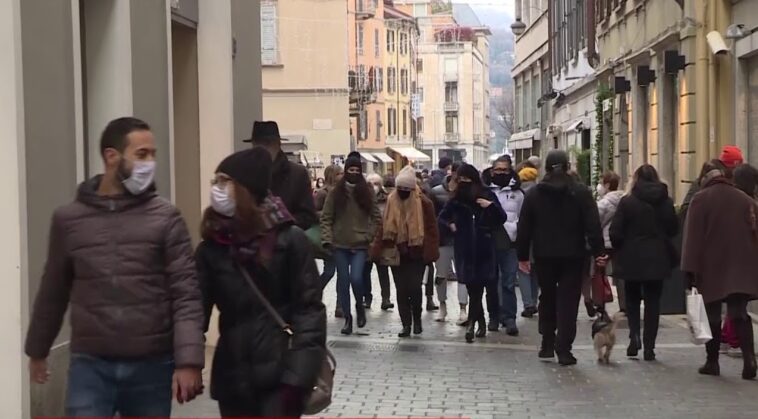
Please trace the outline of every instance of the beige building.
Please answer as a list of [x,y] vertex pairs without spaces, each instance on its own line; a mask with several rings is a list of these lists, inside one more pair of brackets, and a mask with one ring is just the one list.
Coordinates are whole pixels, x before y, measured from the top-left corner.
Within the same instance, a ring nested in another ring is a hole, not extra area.
[[548,4],[547,0],[515,0],[515,20],[511,28],[516,37],[514,51],[515,55],[514,64],[511,74],[514,85],[514,111],[513,120],[514,132],[507,142],[507,148],[517,162],[523,161],[532,155],[544,156],[548,150],[555,147],[548,139],[547,125],[552,115],[550,103],[545,95],[551,88],[551,76],[550,69]]
[[69,326],[65,323],[50,355],[51,381],[44,386],[30,385],[27,369],[27,359],[22,350],[31,307],[47,256],[48,229],[54,208],[73,200],[78,183],[100,172],[99,134],[110,119],[131,114],[152,124],[158,147],[157,191],[178,205],[196,239],[201,210],[208,204],[209,181],[219,161],[229,153],[247,146],[240,141],[250,134],[252,121],[261,117],[260,82],[260,32],[256,24],[260,13],[258,3],[244,0],[170,0],[162,1],[106,0],[57,1],[37,0],[9,0],[0,2],[0,55],[0,114],[5,128],[2,140],[5,149],[2,174],[4,248],[0,252],[0,272],[4,281],[1,326],[5,351],[0,363],[4,376],[0,397],[2,417],[27,419],[33,416],[62,416],[69,354]]
[[489,29],[481,24],[468,5],[456,5],[457,11],[450,3],[435,1],[397,1],[410,9],[417,20],[420,28],[418,70],[418,90],[420,106],[420,115],[418,122],[417,147],[435,162],[445,155],[456,161],[465,161],[481,168],[488,164],[490,131],[489,110],[489,46],[487,37],[490,33]]
[[261,0],[261,48],[263,99],[263,119],[277,121],[282,136],[288,139],[283,148],[300,155],[301,161],[312,169],[312,174],[321,176],[323,167],[331,163],[332,159],[346,156],[351,149],[348,110],[348,79],[345,74],[348,64],[348,12],[344,0]]

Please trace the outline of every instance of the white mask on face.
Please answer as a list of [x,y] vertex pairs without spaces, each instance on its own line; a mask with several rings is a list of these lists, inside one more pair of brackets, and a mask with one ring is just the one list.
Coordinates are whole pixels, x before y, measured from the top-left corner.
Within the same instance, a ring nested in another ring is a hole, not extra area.
[[133,195],[139,195],[146,191],[153,182],[155,173],[156,163],[155,161],[135,161],[133,167],[131,174],[128,178],[122,181],[123,186]]
[[216,212],[227,217],[231,217],[234,216],[236,209],[236,203],[233,197],[230,196],[226,187],[221,187],[218,185],[213,185],[211,189],[211,206]]
[[597,195],[600,197],[604,196],[606,193],[606,189],[603,184],[598,184],[597,187]]

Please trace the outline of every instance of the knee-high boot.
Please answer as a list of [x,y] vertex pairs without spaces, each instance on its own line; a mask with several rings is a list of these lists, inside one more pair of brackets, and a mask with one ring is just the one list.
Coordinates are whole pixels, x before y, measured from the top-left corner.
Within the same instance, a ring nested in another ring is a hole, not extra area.
[[755,356],[754,338],[752,322],[749,318],[739,320],[733,319],[740,342],[740,346],[743,356],[744,365],[742,375],[743,379],[750,380],[755,379],[757,374],[756,355]]

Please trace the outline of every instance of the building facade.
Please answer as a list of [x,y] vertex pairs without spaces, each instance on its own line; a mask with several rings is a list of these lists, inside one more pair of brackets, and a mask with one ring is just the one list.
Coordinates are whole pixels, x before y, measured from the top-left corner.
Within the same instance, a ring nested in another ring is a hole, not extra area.
[[151,123],[158,146],[156,185],[161,194],[178,205],[197,241],[201,210],[208,204],[210,179],[219,161],[234,150],[249,146],[241,141],[250,134],[253,120],[261,118],[260,77],[260,31],[256,23],[260,14],[258,3],[241,0],[196,1],[190,0],[143,1],[101,0],[48,1],[44,0],[11,0],[0,3],[2,62],[0,66],[0,108],[7,134],[2,137],[6,150],[3,168],[4,222],[5,239],[0,266],[5,281],[2,324],[6,352],[1,361],[5,377],[0,399],[4,417],[62,416],[69,354],[69,326],[65,323],[48,359],[53,374],[48,385],[29,385],[27,359],[22,350],[31,307],[47,256],[48,229],[54,209],[73,200],[78,183],[102,171],[98,137],[109,120],[130,114]]
[[489,29],[481,24],[469,6],[459,5],[467,9],[459,11],[459,19],[466,22],[457,22],[454,7],[449,3],[433,1],[419,1],[408,5],[418,21],[420,28],[418,70],[418,92],[421,112],[418,121],[417,147],[434,161],[446,155],[456,161],[465,161],[480,168],[488,165],[490,132],[489,109],[489,46],[487,38],[490,33]]
[[348,111],[348,81],[343,70],[348,67],[348,11],[343,0],[262,0],[261,6],[263,113],[264,119],[278,121],[282,137],[287,138],[282,147],[308,167],[314,177],[323,175],[323,169],[335,159],[343,158],[351,151],[350,136],[350,123]]
[[533,155],[544,155],[553,146],[548,139],[547,125],[552,115],[552,109],[546,95],[552,87],[550,70],[548,1],[544,0],[515,0],[515,21],[512,27],[515,37],[515,53],[514,66],[511,73],[514,85],[513,127],[514,132],[509,139],[506,147],[518,163]]

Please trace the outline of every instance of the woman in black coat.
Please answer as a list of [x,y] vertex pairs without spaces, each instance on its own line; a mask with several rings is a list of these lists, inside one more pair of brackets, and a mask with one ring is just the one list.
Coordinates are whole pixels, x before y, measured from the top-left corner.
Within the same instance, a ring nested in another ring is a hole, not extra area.
[[[502,229],[507,217],[494,193],[484,187],[478,171],[472,165],[462,164],[457,171],[457,185],[454,196],[445,206],[439,216],[439,223],[447,227],[454,233],[454,258],[458,282],[466,285],[470,299],[470,307],[466,341],[470,343],[474,341],[474,337],[485,337],[487,330],[482,301],[485,288],[487,292],[487,304],[491,321],[497,321],[499,307],[498,280],[494,236],[495,229]],[[475,334],[475,322],[479,322],[479,327]]]
[[643,297],[645,304],[645,321],[643,338],[644,348],[644,359],[650,361],[655,359],[654,349],[659,325],[660,301],[664,280],[669,278],[678,259],[671,240],[678,232],[678,221],[672,200],[669,196],[667,186],[661,182],[654,167],[649,165],[643,165],[634,173],[634,185],[630,194],[622,198],[610,227],[610,237],[613,247],[617,252],[614,259],[615,267],[615,275],[624,280],[626,295],[626,304],[630,334],[630,343],[626,354],[631,357],[637,355],[642,346],[640,340],[640,304]]
[[[265,149],[255,148],[236,153],[226,158],[218,167],[211,192],[211,207],[205,210],[202,226],[203,241],[198,248],[196,257],[204,298],[207,330],[212,307],[216,306],[220,313],[218,342],[213,361],[211,377],[211,397],[218,401],[222,417],[300,417],[317,377],[325,354],[326,319],[324,306],[321,301],[321,284],[308,239],[279,199],[269,194],[272,161]],[[291,337],[280,328],[258,299],[239,269],[245,269],[261,291],[294,332]]]

